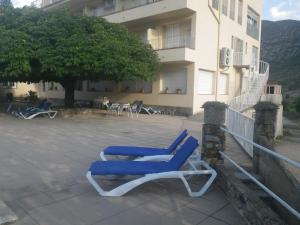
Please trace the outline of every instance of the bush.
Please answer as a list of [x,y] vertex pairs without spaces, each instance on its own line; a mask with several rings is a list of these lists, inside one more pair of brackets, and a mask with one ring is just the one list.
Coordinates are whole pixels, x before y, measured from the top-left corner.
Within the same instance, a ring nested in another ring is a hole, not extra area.
[[276,111],[278,108],[279,107],[275,104],[271,102],[265,101],[260,101],[262,102],[258,102],[254,107],[256,111],[260,111],[264,110],[271,111]]
[[223,110],[227,108],[228,106],[224,103],[216,101],[207,101],[209,102],[205,102],[202,107],[203,108],[212,107],[218,110]]

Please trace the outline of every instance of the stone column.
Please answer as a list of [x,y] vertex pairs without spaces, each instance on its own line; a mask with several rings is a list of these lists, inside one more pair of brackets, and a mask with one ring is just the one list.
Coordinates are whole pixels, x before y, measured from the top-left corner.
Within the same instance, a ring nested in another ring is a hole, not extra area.
[[[286,164],[282,161],[269,154],[255,148],[254,147],[253,156],[253,162],[254,172],[262,178],[263,183],[295,209],[300,209],[300,184],[286,167]],[[270,102],[260,102],[255,107],[256,113],[254,135],[254,141],[258,144],[276,152],[274,148],[274,141],[276,129],[275,126],[278,106]],[[278,203],[274,201],[273,205],[284,220],[289,224],[299,224],[299,220]]]
[[207,102],[203,105],[204,111],[204,120],[202,136],[202,158],[206,161],[212,166],[218,163],[224,163],[220,156],[219,151],[224,151],[225,145],[225,132],[220,129],[223,127],[225,122],[225,112],[227,105],[223,103],[219,102]]
[[[255,107],[255,112],[254,137],[254,142],[265,147],[272,149],[274,146],[275,131],[276,129],[275,125],[278,106],[270,102],[259,102]],[[255,173],[259,173],[260,169],[260,166],[262,154],[260,150],[255,147],[254,146],[253,153],[253,168]]]

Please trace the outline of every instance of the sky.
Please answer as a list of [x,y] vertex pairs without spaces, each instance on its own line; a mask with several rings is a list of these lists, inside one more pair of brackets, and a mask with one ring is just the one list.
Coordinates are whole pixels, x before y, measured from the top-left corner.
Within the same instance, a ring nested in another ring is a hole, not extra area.
[[279,20],[289,19],[300,20],[300,0],[264,0],[264,6],[263,19],[276,21]]
[[[274,21],[288,19],[300,20],[300,0],[264,0],[264,10],[262,18],[268,20],[272,20]],[[13,4],[17,7],[21,7],[25,5],[30,5],[30,3],[34,0],[12,0]]]

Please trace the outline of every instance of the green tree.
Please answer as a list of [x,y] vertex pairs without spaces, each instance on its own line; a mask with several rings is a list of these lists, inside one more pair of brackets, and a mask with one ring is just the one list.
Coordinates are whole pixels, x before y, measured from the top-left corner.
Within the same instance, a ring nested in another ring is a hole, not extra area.
[[[124,80],[146,80],[153,79],[159,71],[159,59],[157,55],[150,45],[146,45],[140,40],[128,32],[125,28],[120,25],[109,23],[103,19],[91,17],[72,15],[64,11],[59,11],[47,12],[31,8],[27,8],[13,13],[14,19],[3,25],[12,32],[17,31],[19,34],[14,36],[16,42],[21,43],[26,39],[20,37],[22,33],[27,36],[26,43],[18,48],[8,45],[6,51],[10,51],[14,53],[21,52],[16,55],[22,59],[21,68],[11,67],[12,59],[7,56],[3,53],[0,58],[0,62],[3,61],[7,62],[0,67],[0,79],[9,80],[17,80],[30,82],[47,81],[53,81],[58,82],[65,88],[65,105],[72,108],[74,101],[74,90],[76,82],[82,80],[112,80],[118,82]],[[26,50],[30,47],[29,51]]]
[[13,6],[10,0],[0,0],[0,7],[12,8]]
[[13,3],[12,5],[11,0],[0,0],[0,15],[4,14],[5,12],[5,11],[9,10],[13,8]]

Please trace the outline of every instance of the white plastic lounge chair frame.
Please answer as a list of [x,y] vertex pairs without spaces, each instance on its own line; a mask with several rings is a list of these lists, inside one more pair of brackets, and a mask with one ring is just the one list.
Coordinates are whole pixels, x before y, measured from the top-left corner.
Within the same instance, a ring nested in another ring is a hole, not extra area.
[[56,111],[51,110],[47,110],[45,111],[39,111],[29,116],[24,115],[21,111],[19,114],[21,119],[22,118],[28,120],[32,119],[39,115],[47,114],[48,115],[50,119],[54,119],[56,116],[58,112]]
[[156,110],[151,107],[142,107],[143,110],[149,115],[157,114],[161,114],[162,113],[158,110]]
[[122,114],[123,111],[125,111],[127,112],[127,116],[133,118],[132,110],[130,105],[131,104],[127,103],[122,105],[120,110]]
[[112,113],[115,112],[118,117],[120,114],[120,109],[121,105],[118,103],[113,103],[113,104],[109,106],[108,111]]
[[[158,173],[151,174],[147,174],[142,177],[128,182],[113,189],[109,191],[105,191],[95,180],[92,175],[90,171],[87,172],[86,176],[88,180],[91,184],[101,196],[112,197],[122,196],[133,189],[145,183],[153,180],[162,179],[167,179],[174,178],[181,179],[185,186],[190,197],[200,197],[206,192],[213,182],[217,175],[216,171],[209,166],[206,162],[198,160],[194,162],[194,169],[197,166],[202,166],[206,169],[202,170],[195,169],[197,170],[179,171],[174,171]],[[188,182],[185,176],[190,176],[192,175],[211,175],[207,182],[205,183],[199,191],[194,192],[192,191]],[[160,156],[156,156],[156,160],[161,161],[166,160],[166,156],[162,156],[160,160],[159,159]]]

